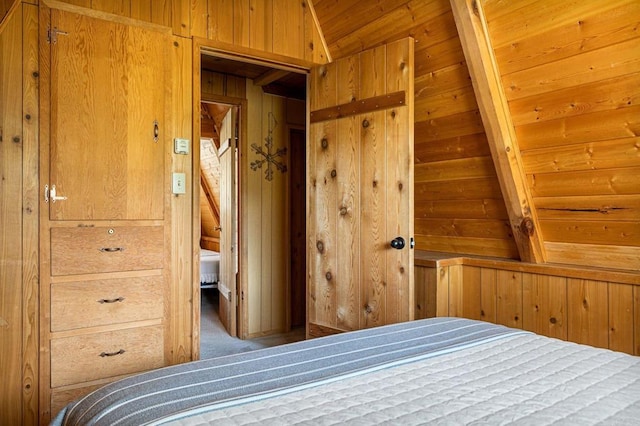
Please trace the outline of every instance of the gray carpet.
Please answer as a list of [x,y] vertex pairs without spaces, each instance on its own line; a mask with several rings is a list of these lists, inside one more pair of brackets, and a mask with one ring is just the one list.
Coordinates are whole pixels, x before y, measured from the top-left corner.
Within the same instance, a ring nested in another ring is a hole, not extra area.
[[230,336],[224,328],[219,319],[218,313],[219,305],[219,294],[217,289],[201,289],[201,333],[200,358],[204,359],[250,351],[267,347],[279,345],[304,339],[304,328],[294,330],[289,333],[247,340],[243,340]]

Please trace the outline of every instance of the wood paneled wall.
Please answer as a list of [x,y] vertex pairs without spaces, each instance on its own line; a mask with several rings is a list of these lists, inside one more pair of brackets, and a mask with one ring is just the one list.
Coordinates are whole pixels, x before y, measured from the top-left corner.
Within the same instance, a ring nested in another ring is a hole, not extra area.
[[[416,270],[426,277],[415,292],[430,293],[430,303],[436,302],[436,315],[461,317],[482,320],[530,331],[547,336],[584,344],[640,355],[640,277],[632,273],[603,272],[596,269],[567,268],[471,258],[461,258],[424,262],[423,254],[418,254]],[[427,317],[434,316],[432,310]]]
[[[451,316],[482,320],[530,331],[539,334],[564,340],[640,355],[640,277],[631,273],[608,273],[594,269],[566,269],[556,266],[547,266],[469,258],[450,259],[425,263],[419,254],[416,263],[416,274],[426,278],[416,281],[416,304],[426,306],[436,304],[435,313],[432,308],[426,310],[426,317],[439,316]],[[417,289],[420,282],[422,289]]]
[[549,262],[640,270],[640,33],[638,29],[640,3],[636,0],[531,3],[524,1],[507,2],[496,0],[487,0],[484,6],[488,29],[516,132],[527,180],[536,208]]
[[289,288],[289,236],[288,171],[284,173],[272,166],[272,179],[268,181],[266,173],[267,163],[253,170],[250,164],[265,159],[256,153],[252,146],[256,146],[267,152],[266,139],[272,137],[272,153],[284,148],[285,154],[274,159],[289,168],[289,146],[288,125],[304,126],[304,121],[299,121],[300,116],[294,112],[305,108],[304,103],[262,93],[262,87],[254,85],[252,80],[247,79],[246,91],[248,102],[248,139],[241,142],[243,176],[246,176],[243,199],[246,218],[247,244],[248,257],[245,269],[248,279],[247,283],[248,337],[253,337],[287,331],[287,292]]
[[306,0],[59,0],[66,3],[90,9],[172,28],[175,35],[186,37],[197,37],[231,45],[287,56],[314,63],[327,63],[329,59],[324,43],[314,17],[313,6]]
[[0,177],[0,260],[0,363],[2,379],[0,383],[0,424],[36,424],[38,417],[38,324],[37,320],[38,294],[38,222],[39,202],[38,175],[38,132],[39,118],[37,94],[38,76],[38,8],[32,5],[17,5],[6,18],[0,29]]
[[191,35],[216,41],[292,57],[318,63],[324,63],[329,60],[314,19],[312,5],[306,0],[200,0],[191,1]]
[[515,244],[495,170],[450,5],[449,0],[403,0],[380,3],[342,2],[338,5],[332,0],[315,0],[314,4],[331,56],[338,58],[408,36],[415,37],[415,236],[418,249],[456,253],[480,254],[508,258],[518,258],[518,252]]

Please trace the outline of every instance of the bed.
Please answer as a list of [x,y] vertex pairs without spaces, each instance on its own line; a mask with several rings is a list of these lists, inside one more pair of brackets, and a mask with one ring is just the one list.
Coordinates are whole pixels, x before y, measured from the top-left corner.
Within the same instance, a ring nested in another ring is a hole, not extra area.
[[220,254],[217,252],[205,249],[201,249],[200,258],[200,278],[201,288],[217,288],[219,277]]
[[456,318],[435,318],[346,333],[229,356],[163,368],[114,382],[67,406],[54,420],[55,425],[102,425],[309,424],[536,424],[637,424],[640,419],[640,357],[562,341],[479,321]]

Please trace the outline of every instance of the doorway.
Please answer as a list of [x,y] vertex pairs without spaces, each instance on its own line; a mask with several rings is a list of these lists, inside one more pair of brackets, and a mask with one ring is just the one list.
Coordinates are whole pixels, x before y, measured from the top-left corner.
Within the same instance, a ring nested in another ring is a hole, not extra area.
[[[239,121],[237,127],[238,140],[237,187],[237,287],[229,289],[231,294],[230,313],[236,317],[237,325],[232,328],[240,339],[270,338],[290,331],[292,326],[302,326],[306,323],[305,294],[306,283],[304,270],[307,262],[299,255],[305,251],[305,196],[295,196],[296,204],[292,206],[293,186],[305,190],[306,98],[306,71],[276,69],[269,64],[248,63],[210,54],[201,46],[200,75],[194,85],[200,101],[212,104],[240,104]],[[292,257],[293,236],[302,236],[302,245],[297,245],[295,261]],[[295,231],[290,224],[294,219],[301,223]],[[296,218],[289,213],[294,209],[300,216]],[[193,324],[199,324],[201,319],[198,315]],[[196,129],[203,133],[200,122]],[[201,144],[211,143],[202,138]],[[302,265],[303,271],[294,271]],[[205,121],[201,113],[200,121]],[[304,339],[304,329],[300,336]]]

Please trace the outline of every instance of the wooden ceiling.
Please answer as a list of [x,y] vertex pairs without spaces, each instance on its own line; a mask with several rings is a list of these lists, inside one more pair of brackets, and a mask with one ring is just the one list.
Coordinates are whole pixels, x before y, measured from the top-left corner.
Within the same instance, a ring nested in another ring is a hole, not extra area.
[[[386,16],[393,16],[392,12],[401,8],[410,10],[415,1],[405,0],[377,0],[364,2],[360,0],[312,0],[316,15],[329,50],[333,56],[340,50],[340,41],[351,36],[355,36],[360,33],[373,23],[378,21]],[[378,26],[376,31],[380,32],[381,28]]]

